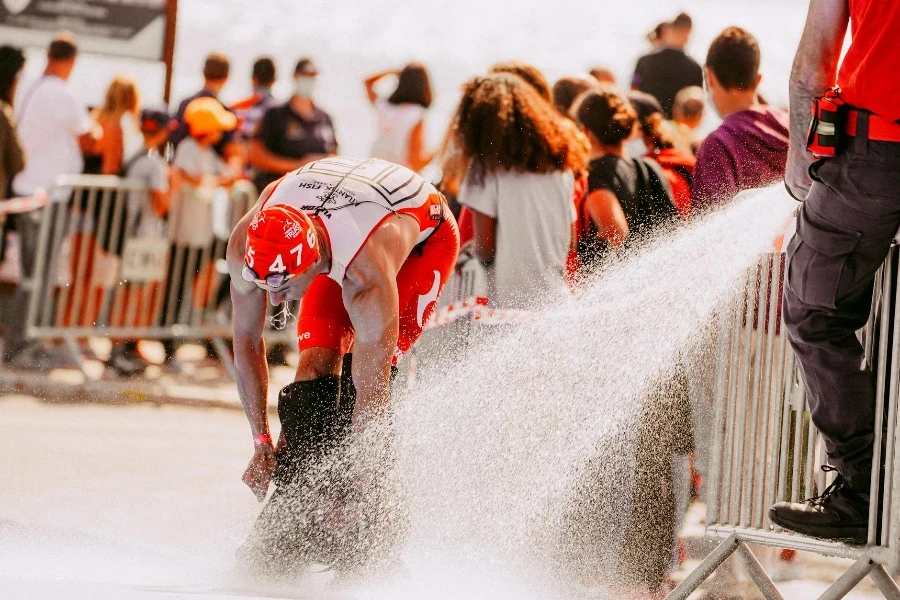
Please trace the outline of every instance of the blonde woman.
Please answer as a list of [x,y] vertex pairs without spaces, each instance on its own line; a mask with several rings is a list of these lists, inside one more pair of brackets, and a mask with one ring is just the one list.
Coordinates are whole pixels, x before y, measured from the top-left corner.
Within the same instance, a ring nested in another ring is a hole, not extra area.
[[[91,199],[86,192],[79,200],[79,205],[86,218],[81,229],[74,234],[72,240],[72,273],[78,273],[79,265],[83,265],[83,283],[75,286],[75,294],[82,296],[75,304],[82,307],[81,315],[72,315],[67,311],[61,316],[65,322],[77,321],[82,325],[88,325],[97,319],[106,294],[115,286],[123,243],[122,231],[113,231],[115,223],[124,223],[123,219],[116,219],[113,205],[104,210],[102,194]],[[120,175],[124,171],[129,159],[136,156],[142,145],[138,120],[140,101],[137,85],[129,77],[117,76],[109,86],[102,106],[91,113],[91,119],[103,132],[84,159],[84,174]]]
[[93,111],[92,118],[102,130],[102,136],[96,145],[94,154],[85,157],[85,173],[116,175],[120,174],[131,155],[140,150],[142,143],[137,117],[140,111],[140,97],[136,84],[128,77],[118,76],[111,83],[107,90],[102,107]]

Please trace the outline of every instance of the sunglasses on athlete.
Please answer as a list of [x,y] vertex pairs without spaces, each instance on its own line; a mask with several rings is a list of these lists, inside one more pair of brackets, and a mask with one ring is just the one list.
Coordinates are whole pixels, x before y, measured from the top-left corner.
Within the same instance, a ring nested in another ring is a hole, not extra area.
[[272,290],[276,290],[284,286],[286,282],[296,276],[293,274],[271,273],[264,278],[260,278],[256,272],[251,267],[245,263],[242,268],[241,276],[244,280],[268,288]]

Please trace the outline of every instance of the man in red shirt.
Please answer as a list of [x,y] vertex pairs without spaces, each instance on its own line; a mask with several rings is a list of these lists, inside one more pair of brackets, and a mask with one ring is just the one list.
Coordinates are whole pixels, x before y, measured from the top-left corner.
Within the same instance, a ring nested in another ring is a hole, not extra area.
[[[803,202],[797,221],[797,232],[787,248],[788,267],[784,292],[784,316],[790,340],[802,367],[812,421],[824,436],[830,466],[839,472],[835,480],[820,496],[803,504],[778,503],[769,511],[772,522],[805,535],[862,544],[867,541],[875,420],[875,387],[871,371],[859,369],[865,355],[855,332],[866,324],[871,307],[874,276],[885,258],[900,223],[900,113],[900,79],[895,75],[900,53],[895,34],[900,23],[900,3],[877,0],[812,0],[791,77],[791,133],[785,183],[794,197]],[[816,161],[805,149],[812,100],[837,84],[848,107],[846,122],[839,126],[838,156]],[[852,44],[838,71],[838,62],[848,23],[852,26]]]

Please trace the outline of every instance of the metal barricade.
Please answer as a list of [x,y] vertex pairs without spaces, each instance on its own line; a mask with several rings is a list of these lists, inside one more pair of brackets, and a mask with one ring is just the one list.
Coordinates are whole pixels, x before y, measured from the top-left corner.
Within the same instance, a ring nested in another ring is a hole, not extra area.
[[[475,321],[471,314],[465,314],[459,318],[454,318],[446,322],[426,324],[425,330],[401,364],[401,369],[409,369],[410,379],[414,379],[418,370],[426,371],[454,362],[455,358],[466,352],[472,343],[477,339],[476,330],[485,326]],[[471,258],[460,264],[451,276],[437,301],[436,313],[440,314],[455,304],[481,297],[486,297],[488,293],[488,279],[486,267],[476,258]]]
[[488,293],[488,281],[487,268],[475,257],[468,259],[459,266],[448,281],[437,303],[438,309],[453,302],[475,297],[486,297]]
[[[893,327],[898,321],[898,248],[893,248],[878,275],[869,323],[859,334],[863,336],[868,366],[875,373],[877,385],[876,400],[875,448],[885,448],[874,457],[868,545],[854,546],[800,536],[773,526],[768,519],[769,506],[780,501],[798,502],[821,493],[834,477],[820,470],[826,459],[824,440],[811,422],[798,364],[789,343],[782,319],[781,300],[785,269],[785,254],[767,254],[749,271],[741,294],[720,318],[717,355],[713,452],[708,483],[707,536],[723,541],[667,598],[685,599],[735,552],[766,599],[782,598],[746,543],[855,559],[855,563],[820,598],[841,599],[868,575],[887,598],[900,598],[900,589],[889,576],[900,574],[900,461],[896,460],[898,371],[893,365],[900,350],[900,328]],[[879,473],[881,464],[885,466],[883,512],[879,515]]]
[[[228,276],[224,264],[227,241],[232,228],[257,201],[257,190],[248,182],[239,182],[227,192],[223,189],[176,195],[164,220],[150,210],[149,191],[138,182],[111,176],[78,175],[61,177],[50,195],[53,200],[42,209],[38,248],[33,279],[24,283],[32,290],[27,315],[28,337],[71,339],[95,336],[141,339],[165,338],[214,339],[231,336],[231,317],[228,302]],[[268,331],[267,338],[289,340],[294,336],[291,332]]]

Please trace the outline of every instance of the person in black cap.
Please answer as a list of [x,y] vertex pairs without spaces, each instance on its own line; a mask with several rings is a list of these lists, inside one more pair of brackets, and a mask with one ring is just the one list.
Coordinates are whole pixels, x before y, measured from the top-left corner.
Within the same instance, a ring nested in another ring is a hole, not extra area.
[[128,178],[142,180],[150,191],[150,204],[154,212],[161,217],[165,215],[168,209],[169,177],[169,164],[163,156],[171,134],[179,125],[165,110],[147,108],[140,113],[140,128],[144,141],[144,146],[137,155],[128,159],[123,169]]
[[319,71],[311,58],[303,58],[297,63],[294,73],[294,86],[292,96],[285,104],[271,108],[265,113],[249,144],[249,162],[258,172],[254,182],[259,190],[286,174],[314,161],[337,153],[337,144],[331,117],[315,105],[313,98]]
[[[131,224],[135,225],[134,235],[153,234],[154,225],[167,215],[170,201],[170,169],[164,155],[171,133],[177,129],[179,124],[165,110],[145,109],[140,113],[140,128],[144,141],[143,148],[132,157],[126,157],[123,169],[126,178],[144,184],[147,190],[146,195],[140,194],[129,210],[128,219],[122,219],[120,224],[121,230],[115,237],[119,239],[120,253],[126,228]],[[138,352],[137,340],[116,341],[113,344],[107,366],[121,376],[134,376],[143,373],[149,363]],[[113,325],[124,324],[124,315],[114,315],[110,318]],[[137,319],[145,319],[149,324],[150,315],[139,315]],[[144,302],[137,301],[137,306],[143,306]],[[127,306],[129,302],[123,302],[121,306]],[[129,200],[134,200],[135,196],[131,195]]]
[[680,90],[686,87],[703,85],[703,73],[700,64],[685,53],[685,47],[689,41],[692,30],[692,18],[685,13],[681,13],[673,21],[660,24],[657,28],[653,52],[642,57],[637,62],[632,81],[632,89],[651,94],[659,100],[666,118],[670,120],[675,96]]

